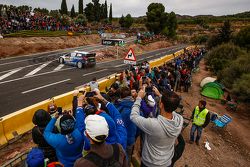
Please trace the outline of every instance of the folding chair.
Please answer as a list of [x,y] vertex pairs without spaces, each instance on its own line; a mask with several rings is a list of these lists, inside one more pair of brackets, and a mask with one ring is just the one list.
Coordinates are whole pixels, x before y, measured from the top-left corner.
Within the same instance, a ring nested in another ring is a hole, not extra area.
[[227,124],[231,122],[232,120],[232,118],[231,117],[227,115],[224,115],[218,118],[214,121],[214,125],[217,127],[223,128],[227,126]]

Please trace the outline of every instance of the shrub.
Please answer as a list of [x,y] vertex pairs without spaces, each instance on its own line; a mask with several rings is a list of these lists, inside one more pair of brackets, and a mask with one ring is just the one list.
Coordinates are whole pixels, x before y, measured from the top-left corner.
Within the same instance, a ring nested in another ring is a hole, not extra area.
[[250,26],[249,26],[245,28],[240,30],[240,32],[235,36],[234,41],[235,44],[241,47],[245,47],[247,50],[250,50]]
[[224,69],[220,72],[218,76],[218,80],[227,87],[227,88],[232,89],[234,84],[235,84],[236,80],[238,80],[244,74],[249,74],[250,72],[250,57],[249,53],[243,52],[242,52],[236,60],[230,62],[230,64]]
[[206,65],[210,66],[214,73],[218,74],[218,72],[224,69],[229,66],[231,61],[237,59],[238,56],[244,54],[245,52],[241,50],[241,48],[230,43],[228,44],[223,44],[214,48],[209,52],[205,58],[206,64]]
[[196,35],[198,36],[193,36],[191,39],[192,43],[195,44],[202,44],[206,43],[208,39],[208,35]]
[[244,74],[237,80],[236,81],[233,85],[232,93],[238,98],[238,100],[242,101],[243,102],[248,102],[249,104],[250,98],[250,89],[249,85],[250,81],[250,73],[246,74]]

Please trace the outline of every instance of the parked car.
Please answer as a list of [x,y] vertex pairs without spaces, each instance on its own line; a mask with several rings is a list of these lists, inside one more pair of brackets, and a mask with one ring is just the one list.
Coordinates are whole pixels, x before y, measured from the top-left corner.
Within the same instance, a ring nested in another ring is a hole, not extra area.
[[96,64],[96,58],[95,60],[96,53],[92,53],[80,51],[75,51],[70,53],[69,53],[59,57],[59,63],[64,64],[72,65],[77,67],[80,68],[86,67],[89,66],[95,66]]

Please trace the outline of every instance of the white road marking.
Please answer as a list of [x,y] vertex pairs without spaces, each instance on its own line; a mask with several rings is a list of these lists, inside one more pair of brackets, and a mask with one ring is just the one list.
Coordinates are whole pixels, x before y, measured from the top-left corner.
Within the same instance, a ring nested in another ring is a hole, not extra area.
[[103,69],[101,70],[100,70],[93,72],[85,74],[82,76],[87,76],[93,74],[105,71],[108,69]]
[[14,70],[13,70],[8,73],[4,74],[5,75],[0,76],[0,80],[4,80],[3,79],[8,77],[13,74],[23,69],[24,68],[19,68]]
[[[153,55],[146,58],[151,58],[155,56]],[[155,55],[159,55],[161,54],[157,54]]]
[[121,65],[117,65],[114,67],[119,67],[127,65],[128,64],[119,64]]
[[57,71],[64,67],[64,64],[60,64],[60,65],[56,67],[53,71]]
[[[46,62],[41,62],[43,63],[39,63],[26,66],[16,68],[4,71],[1,71],[0,73],[8,72],[11,71],[22,68],[26,68],[38,65],[43,64]],[[53,60],[52,59],[52,63],[54,61],[57,61],[57,59]]]
[[49,84],[39,87],[32,89],[22,92],[22,94],[24,94],[38,90],[44,88],[58,84],[69,81],[70,80],[72,79],[67,79],[53,83]]
[[35,74],[41,70],[53,61],[50,61],[48,62],[44,64],[43,64],[35,69],[29,73],[25,75],[25,77],[30,76]]
[[51,71],[47,72],[34,75],[25,77],[18,78],[6,81],[0,82],[0,86],[2,84],[9,83],[15,81],[21,80],[29,78],[34,78],[32,77],[40,76],[52,73],[64,71],[69,70],[75,69],[75,67],[69,67],[71,68],[67,68],[57,71]]

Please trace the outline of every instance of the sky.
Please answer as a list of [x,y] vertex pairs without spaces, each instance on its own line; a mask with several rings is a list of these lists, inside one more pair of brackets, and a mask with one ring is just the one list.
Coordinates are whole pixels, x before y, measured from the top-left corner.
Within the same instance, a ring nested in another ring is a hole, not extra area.
[[[121,17],[122,13],[124,15],[130,14],[134,17],[142,16],[146,15],[147,8],[150,3],[162,3],[165,7],[167,13],[173,11],[177,14],[194,16],[195,15],[213,15],[217,16],[230,14],[234,14],[250,10],[250,0],[107,0],[108,4],[112,3],[113,13],[113,17]],[[0,0],[0,4],[5,4],[18,6],[23,5],[28,5],[33,7],[33,8],[37,7],[50,9],[59,9],[61,4],[61,0]],[[66,0],[67,2],[68,9],[69,11],[74,3],[75,6],[75,10],[78,11],[78,0]],[[84,6],[91,1],[92,0],[83,0]],[[100,3],[104,3],[106,0],[100,0]]]

